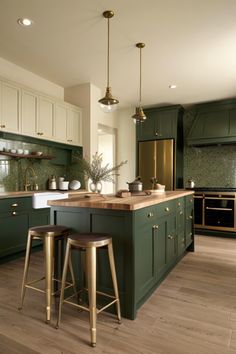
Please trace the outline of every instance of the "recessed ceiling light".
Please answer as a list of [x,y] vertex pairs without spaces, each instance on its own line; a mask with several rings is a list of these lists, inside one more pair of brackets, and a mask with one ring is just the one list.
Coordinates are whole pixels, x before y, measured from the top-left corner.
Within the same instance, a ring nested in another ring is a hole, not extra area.
[[170,90],[171,89],[174,89],[178,87],[176,86],[178,85],[173,84],[169,85]]
[[31,26],[33,23],[34,22],[30,19],[26,18],[19,18],[17,21],[19,25],[26,27]]

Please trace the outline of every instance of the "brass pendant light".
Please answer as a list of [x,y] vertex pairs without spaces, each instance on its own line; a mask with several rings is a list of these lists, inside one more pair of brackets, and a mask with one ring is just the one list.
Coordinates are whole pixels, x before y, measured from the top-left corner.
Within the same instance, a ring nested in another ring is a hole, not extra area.
[[140,106],[136,107],[136,111],[134,115],[132,117],[135,123],[141,123],[145,121],[146,119],[146,117],[143,111],[143,109],[141,105],[142,93],[142,74],[141,70],[142,66],[142,55],[141,51],[145,46],[145,44],[143,43],[138,43],[137,42],[136,47],[140,49],[140,85],[139,90],[140,88],[139,101],[139,105]]
[[120,102],[117,99],[112,96],[110,84],[109,79],[110,81],[109,75],[109,71],[110,59],[109,55],[110,47],[110,31],[109,20],[114,16],[114,12],[109,10],[104,12],[103,13],[103,17],[107,19],[108,21],[108,28],[107,55],[107,84],[105,96],[98,101],[100,104],[102,110],[107,113],[112,112],[117,108],[117,104]]

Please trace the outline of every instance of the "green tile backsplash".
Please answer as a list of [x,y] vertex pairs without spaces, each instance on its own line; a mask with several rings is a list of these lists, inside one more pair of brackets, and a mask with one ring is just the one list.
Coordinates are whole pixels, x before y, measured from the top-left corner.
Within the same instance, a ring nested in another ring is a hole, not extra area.
[[50,155],[56,157],[50,160],[21,158],[12,158],[4,155],[0,155],[0,192],[11,191],[20,191],[24,190],[25,170],[28,166],[34,167],[33,168],[37,177],[32,176],[28,174],[31,184],[37,183],[40,191],[48,189],[48,179],[51,175],[55,175],[56,177],[63,176],[65,179],[70,181],[74,179],[79,180],[84,188],[83,176],[78,163],[73,163],[72,155],[80,154],[80,150],[71,152],[72,151],[61,148],[48,146],[45,144],[33,144],[21,141],[13,140],[0,139],[0,151],[12,149],[20,149],[32,151],[42,151],[44,155]]
[[184,135],[185,139],[184,150],[184,184],[187,188],[187,182],[189,178],[193,178],[196,186],[201,187],[236,187],[236,145],[223,145],[217,146],[195,147],[189,147],[185,142],[194,119],[194,110],[188,110],[184,116]]

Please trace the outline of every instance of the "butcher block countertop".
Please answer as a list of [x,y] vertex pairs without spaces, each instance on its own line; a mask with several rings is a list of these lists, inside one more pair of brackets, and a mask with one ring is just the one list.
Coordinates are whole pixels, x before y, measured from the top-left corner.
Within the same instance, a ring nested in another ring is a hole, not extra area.
[[49,190],[25,191],[18,191],[4,192],[0,192],[0,199],[22,197],[28,197],[32,196],[36,193],[49,193],[53,192],[62,193],[69,193],[69,196],[84,194],[86,193],[86,191],[85,189],[81,189],[79,190],[69,190],[63,191],[57,190],[51,191],[53,190]]
[[193,194],[193,191],[177,190],[179,191],[167,191],[161,194],[143,195],[135,195],[130,197],[120,198],[118,197],[99,194],[92,194],[77,196],[73,195],[66,199],[52,200],[48,201],[48,205],[53,206],[67,207],[90,208],[108,209],[115,210],[125,210],[131,211],[154,205],[174,199],[187,196]]

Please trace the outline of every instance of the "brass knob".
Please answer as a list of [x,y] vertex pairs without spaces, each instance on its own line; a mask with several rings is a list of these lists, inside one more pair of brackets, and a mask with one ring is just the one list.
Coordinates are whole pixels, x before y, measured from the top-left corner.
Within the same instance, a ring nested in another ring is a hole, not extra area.
[[37,132],[37,136],[38,135],[42,136],[43,134],[43,132]]
[[17,207],[18,205],[19,204],[15,203],[10,206],[14,207]]
[[179,214],[182,215],[183,213],[183,211],[180,211]]
[[0,125],[1,128],[5,128],[6,127],[3,123],[3,125]]
[[158,132],[155,132],[155,135],[158,136],[159,135]]
[[178,202],[178,206],[182,205],[180,204],[182,203]]
[[168,239],[173,240],[174,238],[174,236],[168,235]]
[[157,225],[153,225],[153,229],[155,229],[155,230],[159,228],[159,226]]
[[74,141],[71,139],[66,140],[69,142],[70,142]]
[[13,211],[12,214],[13,216],[17,215],[17,212]]
[[169,207],[166,207],[165,210],[167,212],[169,212]]
[[190,199],[191,204],[193,201],[193,199]]
[[192,214],[191,216],[190,214],[189,219],[193,219]]
[[154,216],[155,215],[151,212],[149,213],[148,213],[147,217],[150,218]]

